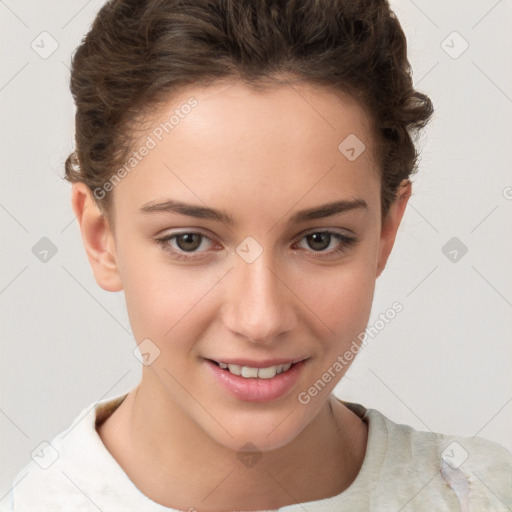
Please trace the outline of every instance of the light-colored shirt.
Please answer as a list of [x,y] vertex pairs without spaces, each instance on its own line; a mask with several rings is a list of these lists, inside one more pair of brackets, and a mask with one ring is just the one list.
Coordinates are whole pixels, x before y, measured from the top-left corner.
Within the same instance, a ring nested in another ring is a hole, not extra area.
[[[374,409],[367,409],[359,404],[342,402],[362,418],[368,425],[368,439],[365,457],[357,477],[347,489],[338,495],[320,500],[294,504],[275,509],[284,512],[365,512],[369,511],[390,512],[432,511],[491,512],[512,512],[512,454],[498,443],[479,438],[460,437],[415,430],[409,426],[395,423]],[[7,512],[177,512],[149,499],[135,486],[104,445],[95,426],[105,420],[125,398],[125,394],[95,402],[81,412],[67,429],[53,438],[16,476],[9,494],[0,505],[0,510]]]

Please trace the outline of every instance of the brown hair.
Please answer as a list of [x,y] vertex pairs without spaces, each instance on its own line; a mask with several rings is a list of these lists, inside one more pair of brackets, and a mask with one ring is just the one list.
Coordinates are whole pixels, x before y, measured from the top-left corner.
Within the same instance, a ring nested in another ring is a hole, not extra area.
[[[432,100],[413,88],[405,34],[386,0],[111,0],[101,8],[86,36],[73,55],[70,86],[76,105],[75,129],[76,151],[70,154],[65,163],[65,179],[71,182],[82,181],[93,191],[100,189],[127,160],[143,117],[186,85],[203,84],[226,78],[241,79],[253,88],[280,83],[280,77],[289,76],[342,93],[347,93],[370,113],[376,133],[375,153],[382,178],[381,197],[381,213],[384,218],[396,196],[400,183],[416,171],[418,156],[412,137],[427,124],[433,112]],[[110,193],[94,199],[105,214],[110,214]]]

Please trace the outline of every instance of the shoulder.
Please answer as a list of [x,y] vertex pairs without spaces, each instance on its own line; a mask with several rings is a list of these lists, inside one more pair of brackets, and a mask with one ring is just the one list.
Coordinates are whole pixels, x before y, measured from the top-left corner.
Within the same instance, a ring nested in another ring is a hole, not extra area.
[[409,456],[412,461],[422,457],[426,460],[438,461],[441,459],[452,467],[475,471],[483,470],[487,468],[498,469],[503,469],[505,474],[512,477],[512,454],[504,447],[498,443],[478,436],[470,437],[460,436],[428,431],[418,430],[408,425],[398,424],[378,413],[381,417],[390,436],[390,446],[404,457],[404,452],[398,448],[404,444],[409,447]]
[[374,425],[375,437],[381,444],[386,446],[386,452],[382,457],[385,474],[396,483],[400,482],[410,482],[403,498],[411,500],[404,510],[419,510],[418,503],[424,504],[429,502],[443,510],[441,502],[446,503],[446,510],[461,509],[466,499],[474,509],[483,510],[503,511],[512,509],[512,454],[498,443],[478,437],[467,437],[417,430],[407,425],[398,424],[387,418],[378,411],[370,409],[366,414]]
[[95,510],[87,496],[97,482],[108,482],[107,475],[112,473],[112,461],[95,430],[97,418],[108,408],[119,404],[123,396],[93,403],[81,411],[68,428],[51,439],[40,444],[32,454],[32,460],[18,472],[7,495],[0,504],[0,512],[34,511]]

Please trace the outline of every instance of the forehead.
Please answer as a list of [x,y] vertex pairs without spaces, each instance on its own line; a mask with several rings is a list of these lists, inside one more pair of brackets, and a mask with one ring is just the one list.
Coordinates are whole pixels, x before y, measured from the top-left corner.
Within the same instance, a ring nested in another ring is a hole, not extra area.
[[[374,163],[371,120],[366,111],[349,97],[331,92],[325,88],[304,83],[288,83],[256,91],[239,82],[216,82],[207,87],[190,87],[175,95],[159,108],[145,124],[146,129],[135,146],[136,150],[151,139],[153,147],[136,165],[130,175],[115,188],[115,195],[122,195],[137,207],[150,200],[179,195],[197,203],[199,199],[212,205],[227,197],[233,203],[235,193],[242,205],[265,198],[284,202],[297,201],[307,194],[313,202],[316,193],[321,195],[321,200],[338,199],[345,189],[352,197],[371,185],[371,180],[378,176]],[[360,156],[345,152],[351,145]]]
[[[320,145],[327,149],[334,144],[334,149],[348,135],[353,134],[364,140],[370,150],[373,145],[369,139],[373,134],[372,119],[367,110],[347,94],[304,82],[288,82],[276,84],[256,90],[240,81],[223,80],[204,87],[187,88],[171,98],[151,120],[153,126],[171,119],[173,112],[184,110],[188,111],[178,119],[174,115],[173,132],[201,136],[204,144],[215,140],[217,146],[225,150],[220,144],[225,141],[234,151],[238,147],[246,148],[263,143],[270,149],[277,146],[285,150],[290,147],[296,155],[299,151],[317,150]],[[185,108],[193,100],[195,104],[193,109]],[[303,146],[304,139],[308,139],[308,144]]]

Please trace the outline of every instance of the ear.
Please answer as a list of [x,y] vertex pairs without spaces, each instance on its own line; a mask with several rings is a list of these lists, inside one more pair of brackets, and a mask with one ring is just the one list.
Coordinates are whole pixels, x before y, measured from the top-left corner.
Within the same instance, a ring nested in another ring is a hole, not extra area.
[[96,281],[103,290],[115,292],[123,289],[115,254],[115,240],[106,216],[100,211],[87,185],[81,182],[77,182],[72,184],[72,196],[71,201],[73,210],[79,223],[83,242]]
[[412,185],[410,181],[406,179],[401,182],[394,201],[391,205],[388,213],[382,223],[379,251],[377,266],[377,278],[381,274],[385,267],[389,256],[393,247],[399,225],[400,225],[405,209],[412,191]]

